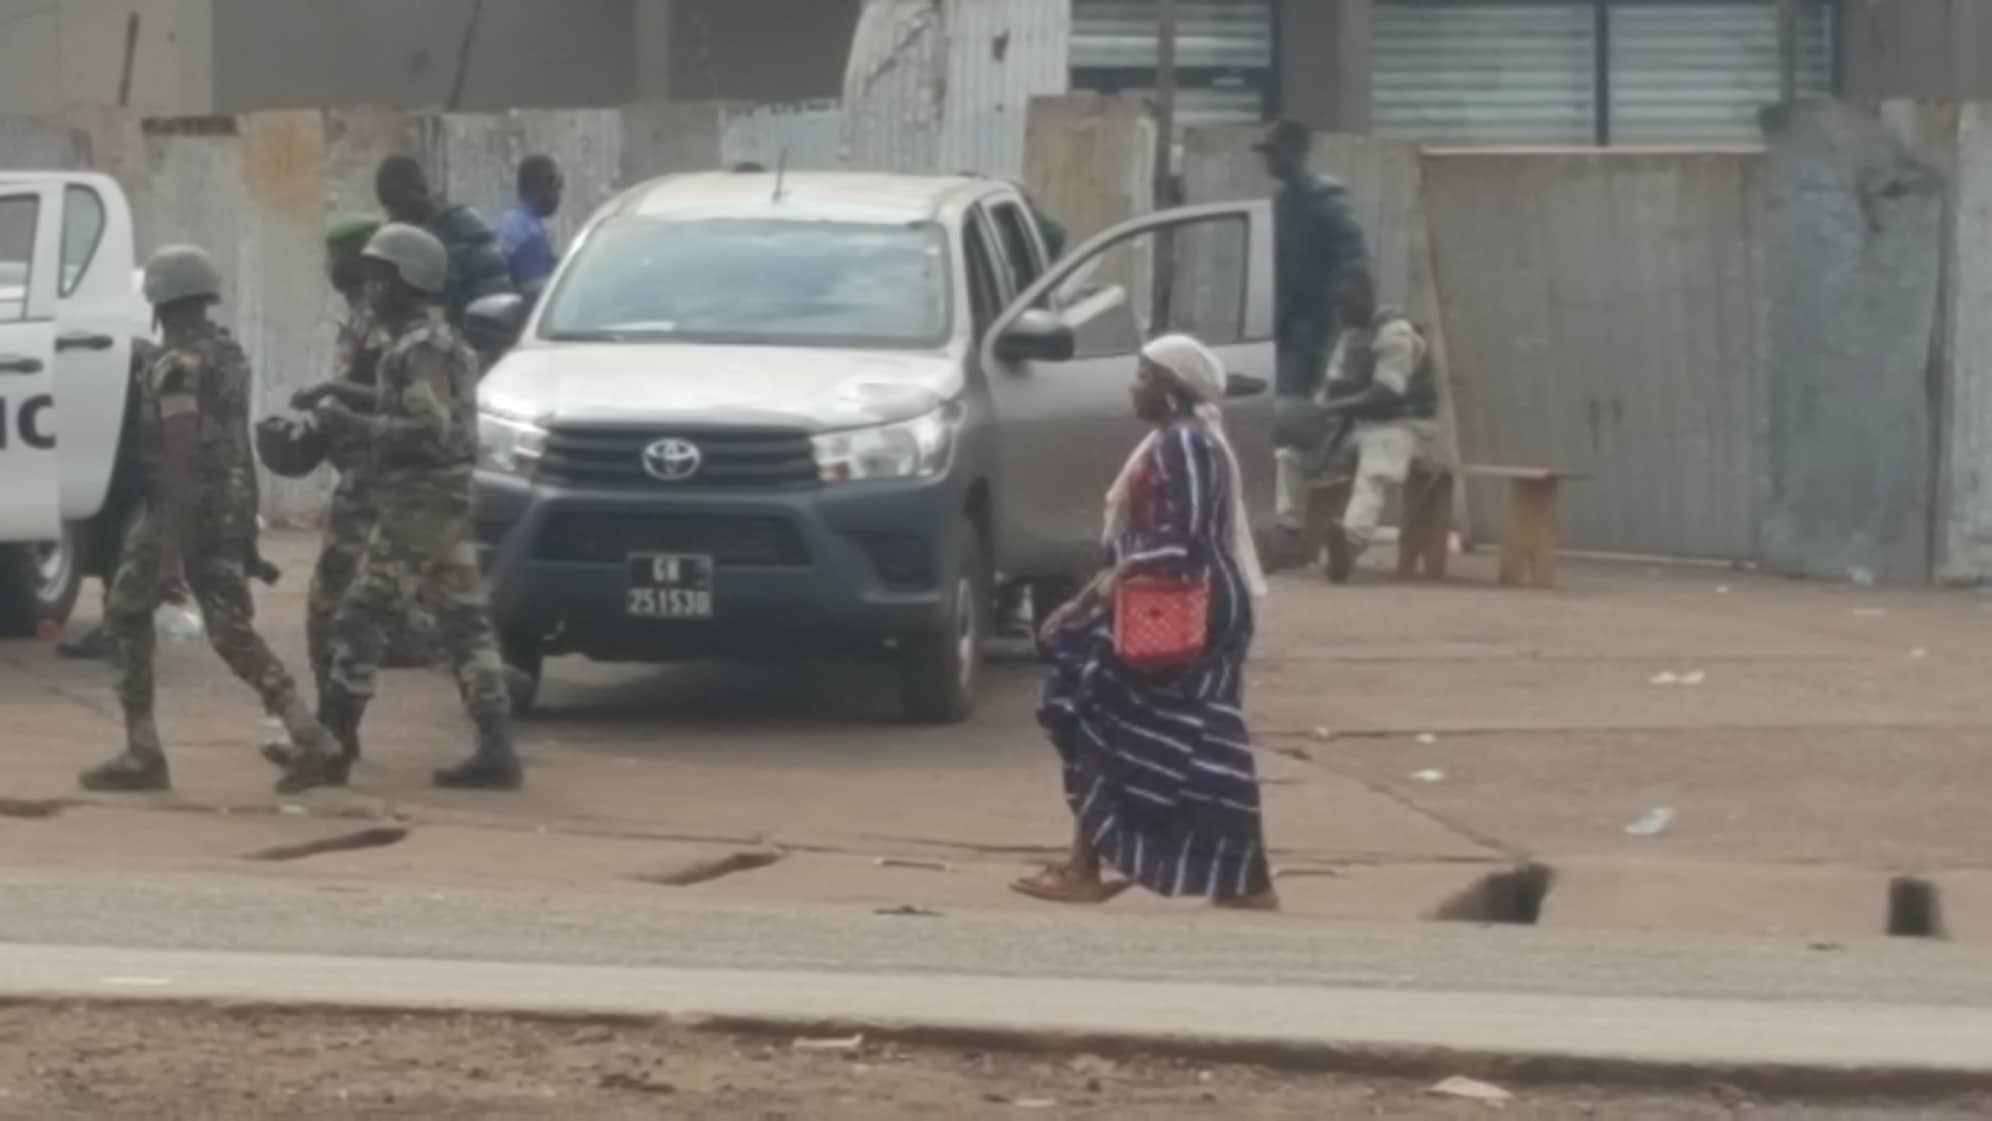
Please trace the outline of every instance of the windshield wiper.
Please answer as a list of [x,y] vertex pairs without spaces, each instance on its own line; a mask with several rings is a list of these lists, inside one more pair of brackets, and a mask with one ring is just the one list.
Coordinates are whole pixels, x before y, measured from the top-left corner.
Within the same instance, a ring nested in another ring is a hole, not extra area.
[[551,332],[545,337],[551,341],[562,342],[617,342],[630,341],[636,334],[626,330],[604,329],[576,329]]

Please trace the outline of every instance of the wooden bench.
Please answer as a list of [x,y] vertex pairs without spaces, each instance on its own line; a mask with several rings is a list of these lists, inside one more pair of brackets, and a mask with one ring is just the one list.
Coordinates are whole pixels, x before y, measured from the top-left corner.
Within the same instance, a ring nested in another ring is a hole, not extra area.
[[[1442,579],[1446,572],[1452,534],[1455,478],[1506,480],[1508,492],[1501,543],[1500,582],[1507,586],[1552,587],[1555,583],[1559,543],[1557,505],[1562,482],[1585,476],[1548,469],[1478,465],[1444,468],[1414,463],[1401,492],[1402,515],[1398,541],[1397,574],[1400,578]],[[1345,512],[1354,480],[1344,477],[1310,485],[1307,499],[1303,543],[1309,557],[1325,556],[1325,573],[1331,581],[1346,580],[1354,561],[1341,534],[1331,531]]]

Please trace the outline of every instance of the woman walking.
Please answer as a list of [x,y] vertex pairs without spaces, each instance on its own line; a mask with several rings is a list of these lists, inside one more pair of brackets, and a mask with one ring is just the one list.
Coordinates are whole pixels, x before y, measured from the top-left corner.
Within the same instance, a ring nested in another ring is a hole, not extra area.
[[[1110,564],[1079,596],[1049,617],[1039,635],[1053,666],[1038,716],[1062,758],[1065,796],[1077,824],[1068,859],[1011,885],[1020,893],[1057,903],[1103,903],[1134,883],[1162,895],[1208,898],[1221,907],[1277,910],[1261,825],[1259,788],[1243,712],[1243,669],[1253,631],[1253,600],[1265,594],[1265,582],[1247,522],[1239,465],[1223,431],[1218,407],[1227,381],[1220,359],[1194,338],[1170,334],[1145,347],[1132,390],[1133,410],[1155,430],[1137,446],[1108,493],[1105,538]],[[1174,643],[1136,625],[1142,617],[1181,620]],[[1110,865],[1127,879],[1104,881],[1102,865]]]

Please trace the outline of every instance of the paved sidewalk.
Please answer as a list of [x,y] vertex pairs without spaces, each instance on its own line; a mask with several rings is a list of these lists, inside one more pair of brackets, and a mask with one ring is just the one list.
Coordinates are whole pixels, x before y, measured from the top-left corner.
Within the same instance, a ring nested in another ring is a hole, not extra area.
[[1508,1059],[1546,1057],[1665,1067],[1797,1067],[1827,1071],[1944,1072],[1992,1077],[1992,1010],[1890,1006],[1292,988],[1055,978],[1030,980],[964,975],[882,975],[788,971],[723,971],[61,947],[0,945],[0,997],[124,997],[503,1012],[711,1017],[804,1026],[874,1025],[897,1030],[1267,1046],[1301,1053],[1439,1051]]
[[[1894,592],[1781,581],[1731,571],[1572,563],[1556,593],[1495,589],[1483,557],[1471,557],[1447,586],[1406,586],[1367,575],[1348,588],[1283,575],[1264,610],[1249,695],[1282,894],[1296,917],[1411,923],[1429,917],[1514,860],[1534,859],[1557,871],[1539,921],[1558,929],[1720,932],[1857,944],[1887,929],[1891,878],[1909,873],[1936,884],[1948,937],[1992,944],[1992,816],[1983,811],[1992,704],[1978,668],[1992,660],[1992,598],[1968,592]],[[543,712],[520,729],[531,777],[524,795],[496,797],[431,790],[429,769],[463,750],[467,728],[442,674],[394,673],[376,710],[356,787],[279,804],[251,747],[263,730],[251,697],[204,648],[164,647],[161,718],[172,748],[177,792],[165,798],[85,798],[36,819],[10,816],[3,799],[76,800],[75,772],[114,745],[118,729],[104,668],[56,661],[45,645],[0,645],[0,863],[39,868],[228,872],[270,878],[603,889],[657,881],[741,851],[780,855],[778,862],[678,890],[706,900],[1026,907],[1005,886],[1025,863],[1048,856],[1069,831],[1051,752],[1030,717],[1038,670],[1018,657],[994,668],[978,717],[959,728],[911,728],[896,721],[886,674],[854,666],[648,668],[552,662]],[[276,645],[301,665],[301,585],[310,541],[290,534],[269,543],[293,577],[261,599],[259,617]],[[389,823],[408,832],[390,846],[273,864],[244,859],[261,850]],[[1628,836],[1627,824],[1662,806],[1676,812],[1662,836]],[[1152,900],[1124,898],[1115,911],[1159,909]]]

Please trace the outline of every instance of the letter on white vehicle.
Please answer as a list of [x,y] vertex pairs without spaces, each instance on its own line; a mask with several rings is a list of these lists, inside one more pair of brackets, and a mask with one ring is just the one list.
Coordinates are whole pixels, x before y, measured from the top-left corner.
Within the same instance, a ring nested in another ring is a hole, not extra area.
[[57,457],[57,423],[53,393],[55,314],[60,287],[58,206],[61,188],[53,184],[0,184],[0,542],[46,541],[59,537],[62,522]]

